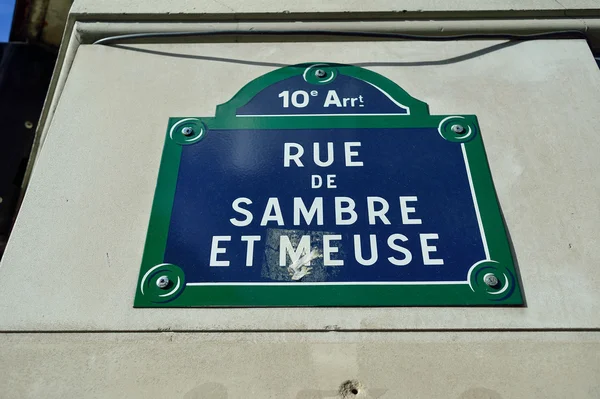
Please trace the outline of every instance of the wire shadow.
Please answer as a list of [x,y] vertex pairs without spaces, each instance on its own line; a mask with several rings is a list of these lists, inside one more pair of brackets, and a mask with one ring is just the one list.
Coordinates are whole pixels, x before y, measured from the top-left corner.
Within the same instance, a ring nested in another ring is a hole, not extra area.
[[[428,61],[394,62],[373,62],[355,63],[352,65],[363,67],[376,67],[374,66],[387,67],[428,66],[437,66],[453,64],[475,58],[519,44],[521,41],[506,41],[462,55],[440,60]],[[185,54],[146,49],[124,45],[114,44],[106,46],[120,49],[137,52],[155,55],[187,59],[194,59],[207,61],[231,63],[253,66],[280,67],[285,67],[290,65],[288,64],[246,60],[221,57],[208,56]]]

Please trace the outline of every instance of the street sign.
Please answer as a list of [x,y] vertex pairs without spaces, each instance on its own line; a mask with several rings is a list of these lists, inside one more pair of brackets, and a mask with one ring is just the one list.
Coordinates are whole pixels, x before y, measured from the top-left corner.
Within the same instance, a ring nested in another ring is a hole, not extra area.
[[134,307],[280,306],[421,306],[518,305],[524,303],[486,157],[478,124],[474,115],[431,116],[425,103],[415,99],[390,80],[374,72],[354,66],[322,63],[297,65],[279,69],[251,81],[228,102],[217,107],[215,117],[177,117],[169,120]]

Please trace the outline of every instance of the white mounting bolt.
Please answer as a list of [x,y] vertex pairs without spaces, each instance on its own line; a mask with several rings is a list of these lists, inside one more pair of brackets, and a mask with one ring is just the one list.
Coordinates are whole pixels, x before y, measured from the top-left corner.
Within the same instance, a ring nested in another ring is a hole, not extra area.
[[157,286],[161,289],[165,289],[169,285],[170,281],[168,277],[166,276],[160,276],[157,280],[156,282]]
[[452,131],[457,134],[462,134],[465,132],[465,128],[461,125],[457,124],[453,125],[452,124],[451,129]]
[[194,130],[190,127],[184,127],[183,129],[182,127],[181,133],[185,136],[190,136],[194,134]]
[[324,78],[327,74],[325,70],[319,69],[315,71],[315,76],[318,78]]
[[494,275],[495,274],[489,273],[485,275],[484,274],[483,280],[485,284],[491,287],[496,287],[499,283],[499,279]]

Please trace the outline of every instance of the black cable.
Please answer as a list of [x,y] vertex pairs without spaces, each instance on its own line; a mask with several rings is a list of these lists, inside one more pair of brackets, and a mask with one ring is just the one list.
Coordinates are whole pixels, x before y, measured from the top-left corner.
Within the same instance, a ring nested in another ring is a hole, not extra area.
[[155,32],[128,34],[108,37],[97,40],[92,44],[108,44],[133,39],[159,38],[170,37],[200,37],[223,36],[263,36],[265,35],[306,36],[360,37],[397,39],[419,41],[449,41],[471,39],[506,40],[526,41],[530,40],[547,39],[555,39],[580,38],[587,39],[587,35],[583,32],[578,30],[566,30],[527,34],[491,33],[477,33],[441,36],[437,35],[420,35],[397,33],[346,31],[312,30],[284,30],[280,31],[268,30],[251,30],[249,31],[221,31],[195,32],[191,31],[175,32]]

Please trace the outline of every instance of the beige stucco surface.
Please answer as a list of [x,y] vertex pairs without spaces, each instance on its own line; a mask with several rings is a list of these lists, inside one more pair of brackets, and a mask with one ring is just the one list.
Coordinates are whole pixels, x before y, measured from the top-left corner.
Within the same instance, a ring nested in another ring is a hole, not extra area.
[[346,380],[358,380],[358,393],[345,398],[494,399],[595,399],[600,397],[600,333],[459,333],[331,333],[327,333],[223,334],[182,333],[0,334],[0,397],[5,398],[177,398],[189,399],[276,398],[314,399],[339,398],[338,389]]
[[389,0],[375,0],[366,2],[357,0],[341,1],[342,0],[328,1],[309,0],[300,2],[291,0],[278,1],[268,0],[253,1],[211,0],[200,3],[192,0],[136,0],[125,2],[117,0],[77,0],[71,12],[75,14],[111,14],[117,16],[121,14],[150,14],[165,19],[171,16],[185,16],[185,14],[220,14],[225,18],[235,18],[235,14],[259,14],[302,13],[314,14],[325,13],[340,13],[341,17],[350,15],[350,13],[365,13],[382,12],[389,16],[407,14],[422,14],[446,12],[459,13],[485,12],[502,13],[527,13],[541,15],[548,13],[581,13],[599,9],[600,5],[594,0],[529,0],[525,1],[517,0],[504,1],[492,0],[416,0],[400,2]]
[[[596,242],[600,232],[600,176],[600,138],[596,127],[600,125],[600,74],[584,41],[540,41],[516,44],[482,41],[450,43],[284,43],[167,44],[120,48],[86,45],[79,48],[35,169],[9,245],[0,265],[0,331],[61,330],[301,330],[528,329],[587,329],[600,327],[599,277],[600,249]],[[413,96],[428,103],[432,114],[476,114],[481,126],[492,173],[521,274],[528,306],[520,308],[505,308],[191,309],[133,309],[132,306],[167,121],[170,116],[213,116],[216,105],[227,101],[247,82],[280,66],[306,61],[328,61],[358,64],[394,80]]]

